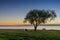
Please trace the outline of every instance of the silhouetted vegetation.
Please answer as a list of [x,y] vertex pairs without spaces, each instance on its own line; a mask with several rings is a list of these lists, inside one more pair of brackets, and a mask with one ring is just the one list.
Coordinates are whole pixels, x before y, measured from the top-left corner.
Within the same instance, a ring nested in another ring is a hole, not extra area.
[[25,19],[24,22],[28,22],[27,21],[33,25],[34,27],[35,32],[36,30],[38,25],[42,23],[46,23],[47,21],[51,21],[52,20],[56,17],[56,13],[52,10],[33,10],[29,11],[24,19]]

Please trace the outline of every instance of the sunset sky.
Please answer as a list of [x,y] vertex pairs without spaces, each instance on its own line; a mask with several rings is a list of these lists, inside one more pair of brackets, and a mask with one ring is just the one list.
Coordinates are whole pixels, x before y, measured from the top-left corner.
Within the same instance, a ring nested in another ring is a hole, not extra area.
[[50,24],[60,24],[60,0],[0,0],[0,25],[17,25],[21,24],[19,25],[24,24],[23,22],[24,18],[29,11],[33,9],[38,9],[39,10],[43,9],[48,10],[48,9],[53,10],[56,12],[57,16],[58,17],[54,20],[50,22],[47,23]]

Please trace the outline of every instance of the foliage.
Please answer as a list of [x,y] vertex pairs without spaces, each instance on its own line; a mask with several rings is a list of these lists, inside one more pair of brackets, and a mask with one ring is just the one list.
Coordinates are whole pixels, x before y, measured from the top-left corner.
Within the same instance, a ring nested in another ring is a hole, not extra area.
[[24,19],[25,19],[24,22],[28,22],[27,21],[33,25],[34,25],[35,31],[37,27],[40,23],[46,23],[47,21],[51,21],[52,20],[56,17],[56,13],[52,10],[33,10],[29,11]]

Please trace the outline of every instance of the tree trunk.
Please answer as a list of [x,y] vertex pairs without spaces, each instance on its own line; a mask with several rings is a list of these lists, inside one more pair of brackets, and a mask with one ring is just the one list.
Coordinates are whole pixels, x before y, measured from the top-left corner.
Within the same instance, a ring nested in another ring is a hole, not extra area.
[[35,25],[34,23],[34,31],[38,30],[37,29],[37,25],[38,27],[37,23],[37,21]]
[[34,27],[34,31],[38,30],[37,29],[37,27]]

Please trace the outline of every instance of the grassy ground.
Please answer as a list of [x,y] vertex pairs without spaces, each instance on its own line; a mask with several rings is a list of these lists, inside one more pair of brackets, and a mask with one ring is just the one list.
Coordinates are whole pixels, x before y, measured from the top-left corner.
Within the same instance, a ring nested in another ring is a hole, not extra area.
[[39,30],[35,31],[31,30],[24,31],[20,30],[0,30],[0,40],[60,40],[60,31],[56,30]]

